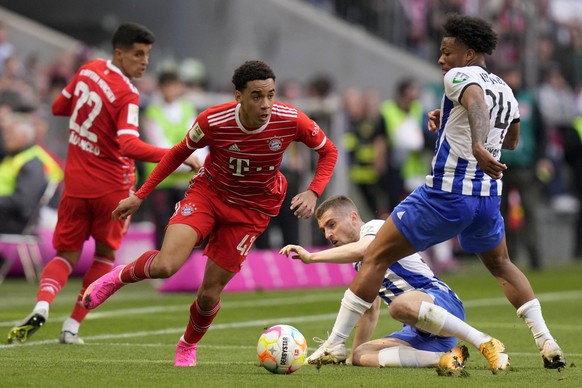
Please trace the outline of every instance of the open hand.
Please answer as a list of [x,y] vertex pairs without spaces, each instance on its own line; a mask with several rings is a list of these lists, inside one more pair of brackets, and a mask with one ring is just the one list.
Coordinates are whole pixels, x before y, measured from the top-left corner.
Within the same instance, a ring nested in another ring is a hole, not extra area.
[[308,264],[312,262],[311,253],[302,247],[298,245],[287,245],[280,250],[279,253],[288,256],[288,258],[291,253],[291,258],[296,260],[299,259],[304,263]]

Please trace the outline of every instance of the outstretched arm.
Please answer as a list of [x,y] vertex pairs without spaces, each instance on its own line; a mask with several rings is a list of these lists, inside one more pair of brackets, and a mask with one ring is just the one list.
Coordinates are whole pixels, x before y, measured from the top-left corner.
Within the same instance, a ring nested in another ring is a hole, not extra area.
[[288,245],[282,248],[279,253],[287,256],[291,255],[292,259],[300,260],[307,264],[320,262],[337,263],[353,263],[361,260],[367,247],[374,238],[373,234],[361,238],[359,241],[332,248],[317,252],[310,252],[298,245]]
[[188,148],[184,140],[177,144],[165,154],[159,163],[155,168],[152,173],[137,192],[129,197],[119,202],[118,206],[112,213],[113,220],[122,220],[127,218],[138,210],[144,200],[155,188],[155,187],[177,168],[180,164],[184,162],[188,163],[192,150]]

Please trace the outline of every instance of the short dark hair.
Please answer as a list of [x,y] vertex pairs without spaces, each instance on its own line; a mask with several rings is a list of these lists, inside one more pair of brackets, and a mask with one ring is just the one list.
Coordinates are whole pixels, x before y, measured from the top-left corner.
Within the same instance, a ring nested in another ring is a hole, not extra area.
[[396,88],[397,94],[399,96],[403,96],[406,91],[410,88],[417,85],[417,81],[413,78],[408,78],[408,77],[402,79],[398,81]]
[[331,197],[330,197],[324,201],[316,208],[315,213],[316,219],[318,220],[322,217],[325,212],[329,210],[338,208],[343,210],[347,214],[352,211],[357,211],[357,208],[354,202],[348,197],[344,195],[336,195]]
[[458,39],[469,48],[474,50],[478,53],[492,54],[496,46],[498,38],[490,23],[480,18],[456,14],[453,14],[448,17],[443,26],[444,30],[444,37],[452,37]]
[[266,63],[258,60],[252,60],[250,61],[246,61],[235,70],[232,78],[232,82],[237,90],[242,92],[245,88],[248,82],[256,80],[266,80],[270,78],[274,80],[276,79],[274,72]]
[[178,75],[175,71],[162,71],[158,76],[158,85],[160,86],[168,84],[174,82],[181,81],[181,80]]
[[126,50],[132,47],[134,43],[152,44],[155,42],[155,38],[152,32],[146,27],[137,23],[130,22],[119,25],[113,35],[112,44],[114,49],[118,48]]

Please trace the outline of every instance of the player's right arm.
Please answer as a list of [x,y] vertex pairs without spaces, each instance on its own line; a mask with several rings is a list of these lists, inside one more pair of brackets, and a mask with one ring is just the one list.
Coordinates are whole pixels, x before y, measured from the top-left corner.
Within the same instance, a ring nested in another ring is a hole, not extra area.
[[361,237],[359,241],[332,248],[317,252],[309,252],[302,247],[297,245],[288,245],[282,248],[279,253],[287,256],[291,255],[291,259],[299,259],[306,264],[322,262],[333,263],[352,263],[360,261],[362,258],[366,249],[375,236],[371,235],[368,235]]
[[52,107],[52,111],[53,115],[58,116],[71,116],[73,109],[73,104],[72,106],[74,90],[78,81],[79,73],[78,71],[73,78],[65,87],[59,95],[53,102]]
[[64,89],[60,95],[56,98],[52,105],[52,113],[56,116],[69,116],[71,111],[71,95]]
[[192,152],[185,144],[185,139],[167,152],[155,168],[138,192],[119,202],[118,206],[112,213],[113,220],[124,220],[137,211],[143,201],[155,188],[155,187],[169,175],[189,157]]

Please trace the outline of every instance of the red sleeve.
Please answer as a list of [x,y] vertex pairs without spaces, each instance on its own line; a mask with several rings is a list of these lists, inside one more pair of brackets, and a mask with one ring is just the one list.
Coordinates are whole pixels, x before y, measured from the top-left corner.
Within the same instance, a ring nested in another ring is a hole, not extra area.
[[298,119],[298,131],[297,140],[302,142],[319,154],[319,159],[316,168],[315,175],[308,189],[313,191],[320,197],[331,178],[338,156],[338,152],[335,144],[331,141],[314,121],[301,112],[299,112]]
[[308,189],[316,193],[318,197],[320,197],[329,181],[332,175],[338,156],[338,152],[336,147],[332,141],[328,138],[321,148],[315,150],[319,155],[319,159],[317,163],[315,175]]
[[79,72],[77,72],[73,78],[62,91],[60,95],[54,100],[52,107],[52,113],[57,116],[70,116],[72,112],[72,99],[74,91],[75,86],[77,82]]
[[144,200],[155,188],[162,181],[179,167],[193,152],[186,144],[186,138],[177,144],[167,152],[165,154],[158,164],[154,169],[152,173],[137,192],[135,195]]
[[52,108],[52,113],[57,116],[69,116],[71,111],[71,107],[70,106],[71,102],[71,98],[67,98],[64,94],[65,92],[63,89],[63,93],[62,93],[57,97],[53,103]]
[[133,135],[120,135],[119,137],[120,149],[122,154],[133,159],[148,162],[159,162],[168,151],[168,149],[164,148],[156,147],[142,141],[137,137]]

